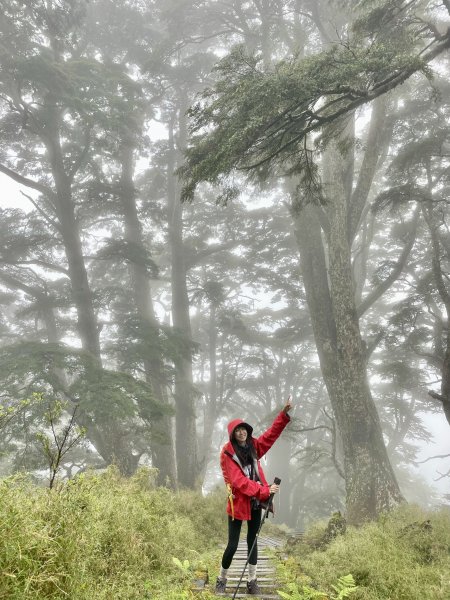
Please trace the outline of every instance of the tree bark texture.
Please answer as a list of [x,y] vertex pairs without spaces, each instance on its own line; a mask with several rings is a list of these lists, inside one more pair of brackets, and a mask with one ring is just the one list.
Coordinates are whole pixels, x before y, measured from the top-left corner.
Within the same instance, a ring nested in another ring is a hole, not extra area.
[[197,394],[193,384],[192,361],[192,336],[189,310],[190,306],[187,287],[187,271],[183,238],[183,207],[180,200],[180,185],[174,173],[181,154],[181,150],[185,148],[187,135],[185,115],[187,104],[182,101],[178,110],[178,144],[175,140],[173,122],[169,128],[169,150],[167,190],[168,194],[168,214],[171,261],[172,316],[174,329],[182,341],[182,349],[175,361],[175,388],[174,392],[176,409],[176,452],[178,479],[180,485],[190,488],[196,487],[199,473],[196,423],[195,401]]
[[[76,217],[72,193],[71,179],[65,169],[58,131],[60,115],[55,112],[52,121],[52,126],[43,138],[45,144],[55,186],[55,193],[53,197],[58,226],[62,239],[68,264],[68,270],[73,298],[77,313],[77,327],[83,349],[89,354],[92,364],[87,366],[86,378],[97,380],[102,367],[99,331],[98,323],[93,304],[93,298],[88,279],[78,222]],[[77,422],[86,428],[88,437],[107,464],[117,464],[120,470],[123,461],[128,464],[129,460],[129,452],[118,443],[120,435],[116,428],[116,424],[111,420],[107,423],[97,424],[88,411],[80,406],[77,415]],[[89,398],[89,409],[94,408],[95,398]]]
[[[148,356],[143,358],[144,369],[146,381],[151,385],[155,399],[166,407],[169,403],[162,353],[159,337],[158,324],[153,305],[149,277],[145,266],[137,262],[130,262],[130,275],[132,292],[137,313],[142,323],[148,323],[154,332],[154,347],[148,349]],[[143,247],[143,236],[136,203],[136,197],[133,177],[134,173],[134,147],[132,143],[123,142],[121,150],[121,169],[120,192],[125,228],[125,237],[127,241],[136,246]],[[171,420],[170,416],[163,416],[158,419],[150,418],[151,442],[150,454],[152,459],[152,465],[158,469],[157,484],[176,487],[177,478]],[[149,418],[148,411],[143,398],[140,407],[141,416],[145,419]]]
[[[441,393],[430,392],[431,396],[442,403],[443,411],[448,423],[450,424],[450,333],[449,329],[450,317],[450,293],[445,280],[445,274],[443,271],[441,263],[442,247],[439,230],[436,217],[434,211],[433,203],[429,201],[426,206],[422,208],[425,220],[427,224],[431,239],[432,265],[433,275],[438,292],[445,309],[445,313],[447,325],[443,347],[443,358],[441,372],[442,377],[441,384]],[[431,197],[431,184],[429,190]]]
[[374,518],[382,511],[387,510],[403,500],[385,448],[380,422],[370,391],[367,379],[365,351],[361,336],[355,302],[355,289],[352,275],[351,250],[349,243],[349,202],[344,177],[348,171],[347,158],[342,155],[336,143],[331,142],[325,157],[324,181],[327,203],[325,208],[329,223],[326,240],[320,228],[319,212],[322,208],[310,205],[305,207],[295,218],[296,235],[299,248],[306,295],[322,372],[342,440],[346,483],[347,518],[350,523],[359,524]]
[[203,412],[203,432],[200,438],[199,451],[199,479],[202,484],[205,477],[211,455],[211,451],[214,428],[217,419],[218,409],[218,399],[219,395],[218,390],[217,363],[217,307],[213,299],[210,303],[210,310],[208,328],[209,385],[208,393],[206,394]]
[[50,160],[56,189],[56,210],[58,218],[60,231],[68,263],[68,269],[73,297],[77,313],[78,329],[83,349],[88,352],[99,366],[101,366],[101,356],[98,323],[93,304],[93,300],[84,259],[78,223],[75,214],[70,181],[65,172],[59,150],[59,145],[55,139],[48,147]]

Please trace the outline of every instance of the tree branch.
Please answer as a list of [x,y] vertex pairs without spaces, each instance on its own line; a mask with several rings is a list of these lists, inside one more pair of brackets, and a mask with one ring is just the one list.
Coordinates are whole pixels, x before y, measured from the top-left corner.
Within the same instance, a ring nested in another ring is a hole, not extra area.
[[444,303],[448,317],[450,317],[450,294],[447,290],[443,276],[440,257],[440,238],[438,229],[434,222],[432,211],[430,209],[429,213],[424,209],[423,213],[429,228],[432,244],[432,262],[433,274],[436,282],[436,286],[442,301]]
[[84,146],[77,159],[74,163],[68,174],[68,178],[71,183],[75,175],[78,171],[84,164],[88,155],[91,144],[91,129],[87,128],[84,132]]
[[429,457],[422,461],[418,461],[414,464],[422,464],[427,462],[431,460],[438,459],[450,458],[450,454],[446,454],[444,455],[437,455]]
[[349,228],[349,242],[353,241],[359,226],[363,212],[377,168],[379,158],[382,152],[382,147],[388,143],[387,141],[391,137],[393,126],[392,122],[389,127],[383,126],[386,116],[387,106],[388,102],[386,97],[381,97],[374,101],[369,129],[365,146],[366,148],[360,169],[356,186],[351,196],[350,205],[350,211],[348,224]]
[[402,273],[407,260],[416,238],[417,225],[420,209],[417,207],[412,221],[413,229],[410,233],[407,241],[399,259],[388,277],[365,297],[357,308],[357,314],[359,318],[381,297],[398,278]]
[[45,185],[30,179],[19,174],[4,165],[0,164],[0,171],[18,183],[32,189],[34,189],[47,196],[50,198],[54,198],[54,192],[49,187]]
[[442,479],[450,476],[450,469],[445,473],[441,473],[438,471],[437,471],[440,476],[433,481],[440,481]]
[[19,289],[23,291],[27,294],[37,299],[44,300],[48,300],[48,297],[46,293],[39,289],[28,285],[24,283],[12,276],[0,270],[0,279],[9,287],[13,289]]
[[[321,128],[325,125],[336,121],[340,118],[352,112],[361,106],[372,101],[402,84],[412,75],[421,69],[420,65],[412,67],[405,68],[373,86],[365,95],[352,100],[339,109],[334,112],[321,116],[325,110],[329,108],[330,103],[323,106],[314,114],[310,109],[303,109],[299,115],[296,125],[303,122],[305,126],[301,127],[298,134],[281,146],[277,148],[269,155],[251,164],[238,168],[238,170],[249,170],[260,167],[273,159],[285,150],[301,141],[306,134]],[[428,50],[424,52],[422,59],[423,64],[427,64],[450,47],[450,27],[446,34],[442,36],[437,43],[433,42]],[[321,98],[316,98],[313,103],[314,104]],[[333,103],[340,99],[334,99]],[[292,120],[289,126],[292,127]],[[269,133],[268,138],[272,135]]]
[[41,266],[49,270],[53,271],[58,272],[66,276],[70,276],[68,270],[62,267],[40,260],[18,261],[14,261],[4,260],[0,259],[0,264],[5,264],[13,266],[30,265],[36,265]]
[[61,228],[60,228],[58,223],[48,215],[42,209],[38,204],[32,197],[20,190],[20,193],[31,202],[36,209],[43,218],[53,227],[60,233],[61,233]]
[[206,258],[216,253],[235,248],[237,246],[242,242],[237,240],[236,240],[232,240],[221,244],[211,244],[206,248],[196,253],[191,259],[186,261],[188,266],[191,267],[195,266],[199,264]]

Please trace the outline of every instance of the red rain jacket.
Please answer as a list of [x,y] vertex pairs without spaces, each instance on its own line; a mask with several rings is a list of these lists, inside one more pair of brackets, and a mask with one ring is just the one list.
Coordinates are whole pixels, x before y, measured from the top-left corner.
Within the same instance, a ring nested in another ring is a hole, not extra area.
[[[220,453],[220,462],[225,484],[231,484],[234,501],[234,518],[240,520],[251,520],[251,498],[253,497],[263,502],[269,499],[270,489],[259,461],[274,444],[290,420],[289,415],[281,411],[272,424],[262,435],[257,438],[251,437],[251,427],[250,434],[258,459],[255,464],[261,483],[249,479],[245,474],[240,465],[231,442],[227,442]],[[235,428],[245,422],[240,419],[235,419],[229,423],[228,428],[230,439]],[[227,508],[227,514],[232,515],[230,501],[228,499]]]

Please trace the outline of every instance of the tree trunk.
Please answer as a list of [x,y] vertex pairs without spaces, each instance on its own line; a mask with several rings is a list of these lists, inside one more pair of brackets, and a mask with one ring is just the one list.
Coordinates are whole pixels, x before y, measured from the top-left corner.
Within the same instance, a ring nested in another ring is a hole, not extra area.
[[[44,139],[55,185],[55,210],[68,264],[68,270],[78,321],[77,329],[81,340],[82,348],[91,356],[86,368],[86,378],[97,382],[101,375],[102,365],[98,321],[96,316],[84,258],[78,222],[75,213],[72,191],[71,179],[66,172],[59,137],[59,123],[60,115],[57,110],[50,109],[54,112],[49,130]],[[117,464],[119,468],[127,470],[130,459],[130,451],[120,441],[124,441],[113,418],[99,424],[84,407],[80,406],[77,415],[77,422],[86,428],[88,437],[107,464]],[[90,402],[94,403],[96,399],[91,397]]]
[[[441,393],[429,392],[431,397],[442,402],[443,412],[450,426],[450,293],[446,284],[445,278],[445,274],[442,269],[441,260],[442,251],[439,230],[434,212],[434,207],[431,200],[422,209],[429,231],[431,239],[432,263],[433,275],[440,298],[444,306],[447,325],[445,332],[445,339],[442,347],[443,357],[441,373],[442,377],[441,384]],[[431,180],[431,176],[429,175],[428,191],[431,197],[432,191]]]
[[52,116],[49,120],[48,132],[43,139],[45,144],[55,186],[55,208],[68,264],[68,270],[78,321],[78,329],[83,349],[89,353],[97,365],[101,368],[101,357],[98,324],[94,309],[83,253],[78,222],[75,215],[74,205],[72,196],[71,179],[66,172],[59,137],[59,128],[61,116],[59,109],[52,108],[52,99],[48,98],[49,106]]
[[299,248],[304,285],[322,372],[342,440],[346,482],[347,520],[353,524],[358,524],[374,518],[382,511],[386,510],[403,500],[386,452],[378,415],[367,383],[366,360],[355,304],[355,295],[351,265],[351,253],[348,238],[348,197],[346,193],[344,177],[348,169],[336,145],[332,144],[327,153],[327,166],[324,184],[328,202],[326,207],[329,223],[327,230],[328,254],[325,253],[319,215],[321,208],[308,204],[295,218],[296,236]]
[[216,306],[214,301],[210,301],[210,317],[208,326],[209,336],[208,344],[209,364],[209,390],[207,395],[203,413],[203,432],[200,443],[199,452],[199,481],[203,482],[210,461],[213,433],[217,417],[217,404],[218,400],[217,379],[217,333]]
[[171,273],[172,311],[173,325],[182,342],[182,348],[175,362],[176,439],[176,451],[178,480],[181,485],[191,488],[196,487],[199,472],[197,442],[195,400],[197,393],[193,385],[192,362],[192,336],[189,309],[189,302],[186,279],[187,275],[183,238],[182,205],[180,201],[180,190],[174,171],[177,166],[177,157],[185,145],[186,136],[185,103],[181,102],[179,110],[179,129],[178,152],[174,141],[173,122],[169,128],[168,192],[169,236],[171,255]]
[[78,329],[83,349],[89,353],[97,366],[101,368],[101,360],[99,334],[99,328],[92,301],[92,294],[90,288],[85,264],[77,221],[75,217],[69,182],[63,181],[57,192],[58,203],[57,208],[62,239],[68,263],[68,269],[75,306],[77,311]]
[[337,382],[332,394],[336,396],[333,407],[343,443],[346,480],[348,520],[352,523],[360,523],[376,517],[381,511],[388,510],[402,499],[385,447],[379,417],[368,386],[366,367],[366,358],[357,316],[351,264],[351,251],[348,239],[348,223],[347,198],[342,179],[345,161],[337,146],[333,142],[328,152],[329,158],[328,178],[324,182],[330,204],[329,257],[330,290],[336,333],[336,365]]
[[[165,406],[169,404],[166,381],[159,337],[159,326],[153,307],[149,277],[145,266],[133,261],[130,265],[130,275],[134,301],[138,315],[143,323],[148,323],[154,332],[154,348],[149,349],[148,356],[143,358],[146,381],[151,385],[155,399]],[[136,198],[133,177],[134,171],[133,144],[123,142],[121,150],[121,171],[120,190],[125,226],[125,236],[127,241],[136,246],[144,247],[141,226],[136,205]],[[157,484],[162,485],[176,486],[176,473],[171,420],[168,416],[164,416],[159,419],[150,418],[151,438],[151,449],[152,465],[158,469]],[[148,415],[144,398],[140,408],[142,416]]]

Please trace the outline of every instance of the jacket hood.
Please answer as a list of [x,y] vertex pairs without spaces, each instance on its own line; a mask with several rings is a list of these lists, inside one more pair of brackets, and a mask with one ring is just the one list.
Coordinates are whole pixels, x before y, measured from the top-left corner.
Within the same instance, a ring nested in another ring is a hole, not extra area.
[[253,430],[253,429],[249,424],[245,422],[241,419],[235,419],[229,423],[227,427],[228,429],[229,437],[230,441],[231,441],[233,437],[233,433],[236,428],[236,427],[241,426],[245,427],[248,433],[248,436],[251,437]]

